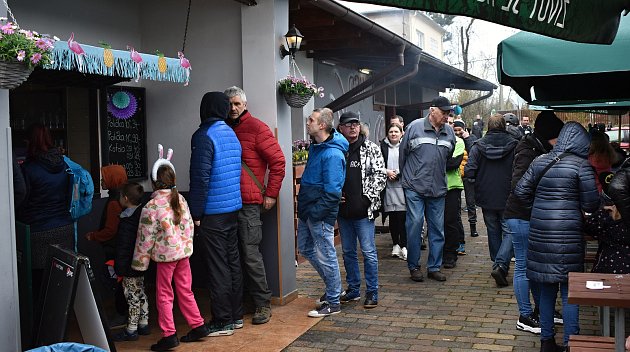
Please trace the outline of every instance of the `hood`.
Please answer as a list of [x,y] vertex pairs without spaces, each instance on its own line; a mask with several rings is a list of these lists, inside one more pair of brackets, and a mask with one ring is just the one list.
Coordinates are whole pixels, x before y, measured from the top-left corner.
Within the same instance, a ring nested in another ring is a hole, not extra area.
[[491,130],[484,135],[484,137],[480,139],[475,143],[478,147],[481,154],[488,159],[501,159],[513,153],[515,148],[519,141],[515,139],[506,131],[500,130]]
[[229,98],[224,93],[220,92],[208,92],[203,96],[200,107],[200,117],[202,122],[204,122],[208,119],[211,118],[215,120],[226,120],[228,116],[229,110]]
[[63,156],[57,148],[52,148],[47,151],[35,157],[35,158],[42,166],[46,170],[51,173],[56,173],[60,172],[66,168],[66,165],[63,159]]
[[102,177],[104,182],[107,189],[118,189],[122,187],[127,181],[127,175],[126,171],[124,167],[120,165],[109,165],[101,168]]
[[526,134],[519,142],[515,149],[515,154],[517,154],[523,150],[528,149],[532,149],[536,150],[540,154],[545,154],[552,150],[553,146],[546,141],[542,139],[534,133],[530,134]]
[[399,147],[400,145],[400,141],[396,144],[395,145],[391,143],[387,137],[382,141],[386,144],[386,145],[393,148],[394,147]]
[[333,129],[333,133],[326,140],[321,143],[311,143],[310,148],[335,148],[341,150],[344,154],[347,153],[349,146],[347,139],[340,133]]
[[588,133],[582,125],[576,122],[567,122],[561,130],[556,144],[552,150],[560,153],[567,152],[587,159],[590,145],[590,138]]

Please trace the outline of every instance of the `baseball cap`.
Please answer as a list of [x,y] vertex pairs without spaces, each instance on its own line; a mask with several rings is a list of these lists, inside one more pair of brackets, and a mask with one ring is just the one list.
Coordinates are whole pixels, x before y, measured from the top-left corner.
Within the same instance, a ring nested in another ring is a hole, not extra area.
[[454,109],[454,107],[446,97],[439,96],[432,100],[431,105],[432,107],[436,107],[443,111],[449,111]]
[[352,112],[344,112],[340,117],[340,124],[343,124],[351,122],[360,122],[360,118],[359,117],[356,113]]

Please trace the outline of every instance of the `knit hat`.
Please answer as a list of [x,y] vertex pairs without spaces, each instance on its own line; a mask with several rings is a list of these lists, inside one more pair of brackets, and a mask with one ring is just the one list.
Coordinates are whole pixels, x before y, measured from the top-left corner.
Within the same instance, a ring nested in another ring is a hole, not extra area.
[[556,115],[553,111],[546,110],[539,113],[535,121],[534,126],[534,130],[535,134],[542,138],[543,140],[547,141],[558,137],[561,130],[564,124]]
[[157,181],[157,173],[159,168],[164,165],[170,167],[173,171],[175,174],[175,169],[173,165],[170,160],[171,160],[173,154],[173,150],[170,148],[168,149],[167,156],[166,158],[163,158],[163,146],[160,144],[158,144],[158,152],[159,156],[158,158],[153,165],[151,176],[152,177],[152,181]]
[[455,127],[466,128],[465,122],[461,119],[455,119],[453,122],[453,126]]
[[120,165],[109,165],[107,166],[103,166],[101,169],[102,178],[107,189],[118,189],[122,187],[127,181],[127,173],[124,167]]

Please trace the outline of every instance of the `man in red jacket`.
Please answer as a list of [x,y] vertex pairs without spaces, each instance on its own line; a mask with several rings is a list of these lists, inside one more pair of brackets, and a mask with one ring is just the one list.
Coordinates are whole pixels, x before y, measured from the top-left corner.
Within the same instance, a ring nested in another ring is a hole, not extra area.
[[[271,315],[271,292],[268,287],[263,259],[259,247],[262,237],[262,223],[260,217],[261,211],[267,211],[275,205],[285,173],[285,158],[279,145],[274,135],[266,124],[251,115],[247,109],[247,102],[245,93],[241,88],[235,86],[228,88],[224,93],[230,98],[230,110],[227,122],[234,130],[241,144],[242,150],[241,191],[243,206],[238,215],[238,229],[240,256],[243,267],[244,286],[256,307],[252,324],[263,324],[269,322]],[[264,182],[267,169],[269,169],[268,181],[265,188]]]

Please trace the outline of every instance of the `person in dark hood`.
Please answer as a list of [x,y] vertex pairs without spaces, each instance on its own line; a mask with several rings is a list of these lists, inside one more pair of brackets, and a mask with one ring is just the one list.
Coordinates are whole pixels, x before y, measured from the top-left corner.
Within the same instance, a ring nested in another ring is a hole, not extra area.
[[568,272],[584,272],[583,213],[591,213],[597,210],[599,205],[599,197],[595,181],[595,172],[587,160],[590,142],[588,132],[578,122],[566,122],[552,151],[535,159],[514,189],[514,195],[526,205],[531,207],[530,227],[527,260],[527,278],[540,287],[540,304],[539,309],[541,333],[541,352],[558,351],[554,338],[554,312],[558,290],[561,290],[563,325],[564,323],[564,346],[568,344],[569,336],[579,334],[579,310],[577,305],[568,303]]
[[[514,290],[519,312],[519,318],[516,324],[516,329],[540,335],[540,329],[537,310],[539,305],[540,292],[537,286],[529,282],[526,275],[528,243],[531,209],[516,198],[511,191],[507,201],[504,216],[513,242],[515,261],[513,279]],[[535,129],[533,133],[525,135],[519,142],[515,149],[515,155],[512,169],[511,188],[513,190],[535,158],[551,151],[564,124],[552,111],[547,110],[539,113],[535,121]],[[533,309],[530,299],[530,290],[535,304]],[[559,312],[557,318],[561,318]]]
[[[65,172],[66,166],[62,154],[54,145],[49,129],[41,123],[36,123],[29,128],[29,136],[26,161],[22,164],[22,171],[26,187],[26,196],[17,214],[17,220],[30,226],[32,278],[34,296],[38,295],[42,280],[49,245],[58,245],[70,249],[74,248],[74,229],[69,210],[70,201],[69,196],[69,175]],[[33,302],[37,302],[36,296]]]
[[512,241],[504,217],[504,210],[510,190],[510,185],[515,146],[519,143],[506,130],[506,123],[504,117],[498,113],[488,119],[488,132],[474,144],[471,149],[465,169],[464,178],[471,180],[475,185],[475,193],[476,205],[481,207],[484,220],[487,228],[489,252],[493,265],[491,274],[500,288],[508,285],[507,276],[511,259],[513,255]]
[[229,97],[222,92],[209,92],[204,95],[200,108],[201,124],[192,137],[191,145],[189,206],[191,214],[198,231],[203,260],[208,272],[211,301],[212,321],[208,323],[209,336],[225,336],[234,334],[234,328],[242,327],[243,322],[242,293],[242,276],[239,256],[237,230],[238,226],[238,213],[242,206],[240,185],[241,167],[241,145],[233,129],[225,123],[229,110]]

